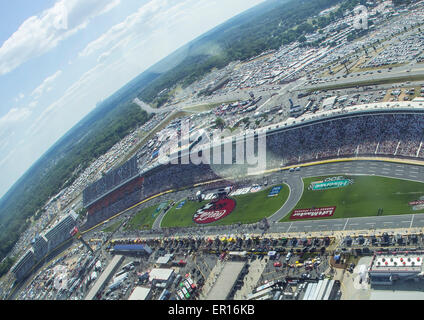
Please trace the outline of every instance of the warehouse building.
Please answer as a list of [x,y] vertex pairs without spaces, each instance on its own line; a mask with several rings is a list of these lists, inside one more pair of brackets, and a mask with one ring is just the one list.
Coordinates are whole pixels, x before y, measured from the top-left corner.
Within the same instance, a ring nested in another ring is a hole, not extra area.
[[155,268],[150,271],[149,276],[149,282],[150,282],[155,286],[162,287],[166,287],[170,285],[173,280],[175,276],[175,273],[173,269],[159,268]]
[[168,267],[172,265],[173,258],[173,254],[168,253],[163,256],[158,258],[156,262],[156,264],[162,268],[164,268]]

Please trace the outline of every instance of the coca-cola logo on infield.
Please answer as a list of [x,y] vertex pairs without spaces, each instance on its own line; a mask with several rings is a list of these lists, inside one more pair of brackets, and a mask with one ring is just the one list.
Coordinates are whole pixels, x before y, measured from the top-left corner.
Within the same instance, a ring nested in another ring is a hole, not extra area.
[[214,222],[219,220],[225,217],[231,213],[234,209],[236,204],[235,200],[228,198],[221,198],[207,204],[201,208],[197,210],[193,217],[193,221],[198,224],[205,224]]

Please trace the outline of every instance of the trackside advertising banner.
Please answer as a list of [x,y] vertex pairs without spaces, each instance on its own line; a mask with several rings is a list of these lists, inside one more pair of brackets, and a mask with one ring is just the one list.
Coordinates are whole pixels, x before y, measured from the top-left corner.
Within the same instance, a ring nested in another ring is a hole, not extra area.
[[275,186],[277,187],[273,187],[268,195],[268,197],[273,197],[278,196],[278,195],[280,192],[282,188],[282,186]]
[[315,190],[313,191],[320,190],[325,190],[329,189],[340,188],[353,184],[353,179],[349,179],[339,176],[341,177],[336,177],[328,178],[323,181],[318,181],[312,182],[308,188],[310,190]]
[[334,213],[336,208],[335,206],[331,207],[313,208],[303,209],[299,209],[293,210],[293,211],[290,217],[291,220],[304,219],[313,218],[326,217],[333,216]]

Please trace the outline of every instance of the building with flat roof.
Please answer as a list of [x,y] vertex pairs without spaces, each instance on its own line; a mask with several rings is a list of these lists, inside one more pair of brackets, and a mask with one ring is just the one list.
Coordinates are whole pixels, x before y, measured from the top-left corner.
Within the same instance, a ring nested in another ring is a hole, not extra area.
[[424,256],[424,251],[403,251],[401,252],[376,252],[372,259],[370,267],[368,271],[371,284],[376,285],[384,285],[393,284],[394,281],[399,280],[418,279],[423,277],[424,273],[422,260]]
[[336,102],[337,98],[337,96],[331,96],[333,97],[326,98],[323,102],[322,106],[324,110],[326,110],[332,108]]
[[168,266],[172,263],[173,255],[174,254],[166,254],[163,256],[158,258],[156,262],[156,264],[157,264],[162,267],[167,266]]
[[129,300],[148,300],[150,299],[152,295],[152,291],[151,288],[141,287],[139,286],[135,288],[128,299]]
[[227,300],[228,297],[233,289],[238,278],[246,263],[245,261],[237,262],[231,261],[227,261],[224,266],[219,276],[211,290],[205,300]]
[[155,268],[150,271],[149,276],[149,282],[162,283],[164,283],[169,284],[172,280],[175,274],[173,269],[157,268]]

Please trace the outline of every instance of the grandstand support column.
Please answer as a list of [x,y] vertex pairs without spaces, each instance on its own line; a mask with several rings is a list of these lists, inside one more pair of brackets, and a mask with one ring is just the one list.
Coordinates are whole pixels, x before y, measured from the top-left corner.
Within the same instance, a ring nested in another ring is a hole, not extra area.
[[94,251],[93,250],[83,238],[81,235],[78,237],[78,241],[79,239],[83,245],[93,254],[94,254]]

